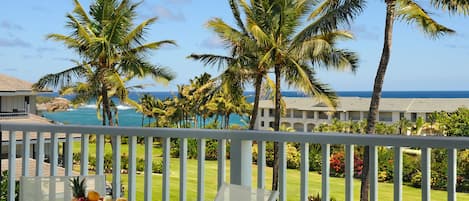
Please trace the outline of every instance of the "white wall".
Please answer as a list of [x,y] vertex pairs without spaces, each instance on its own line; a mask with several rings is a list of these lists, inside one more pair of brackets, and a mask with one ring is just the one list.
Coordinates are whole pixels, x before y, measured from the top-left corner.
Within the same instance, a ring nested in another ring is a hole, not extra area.
[[25,100],[24,102],[25,96],[2,96],[1,99],[1,109],[0,107],[1,112],[13,112],[13,110],[14,108],[19,110],[20,111],[25,111]]

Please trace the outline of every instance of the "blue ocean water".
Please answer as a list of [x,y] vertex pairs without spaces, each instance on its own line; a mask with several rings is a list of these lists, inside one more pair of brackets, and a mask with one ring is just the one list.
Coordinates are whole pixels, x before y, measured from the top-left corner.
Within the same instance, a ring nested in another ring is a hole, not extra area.
[[[101,121],[97,117],[96,112],[96,106],[92,103],[64,112],[43,112],[43,116],[54,121],[66,124],[89,125],[101,125]],[[384,91],[382,97],[386,98],[469,98],[469,91]],[[133,108],[123,105],[119,105],[119,126],[129,126],[140,127],[142,124],[142,115],[136,112]],[[174,92],[130,92],[129,97],[134,100],[138,100],[141,95],[145,93],[149,93],[153,95],[157,98],[164,99],[168,97],[172,97],[178,94]],[[338,96],[349,97],[371,97],[372,92],[366,91],[347,91],[345,92],[337,92]],[[230,118],[230,123],[234,124],[238,124],[242,126],[246,125],[246,122],[240,117],[236,115],[232,115]],[[299,92],[288,91],[281,94],[287,97],[305,97],[305,95]],[[253,102],[253,92],[248,92],[244,95],[248,96],[248,101]],[[50,96],[57,96],[56,92],[47,95]],[[147,123],[148,118],[144,123]]]

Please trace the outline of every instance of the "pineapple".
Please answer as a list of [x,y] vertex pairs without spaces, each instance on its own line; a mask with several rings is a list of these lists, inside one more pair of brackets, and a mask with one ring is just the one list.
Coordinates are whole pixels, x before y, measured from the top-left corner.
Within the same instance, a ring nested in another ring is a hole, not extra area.
[[79,177],[77,177],[71,179],[71,184],[73,196],[76,200],[85,200],[86,196],[85,198],[86,186],[85,179],[84,179],[80,181]]

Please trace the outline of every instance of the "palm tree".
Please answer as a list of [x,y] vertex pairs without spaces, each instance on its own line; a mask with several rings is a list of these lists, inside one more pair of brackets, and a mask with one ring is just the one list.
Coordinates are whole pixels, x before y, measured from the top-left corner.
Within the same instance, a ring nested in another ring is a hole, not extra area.
[[[275,78],[274,98],[274,131],[279,131],[281,111],[281,80],[285,80],[288,85],[299,89],[306,94],[313,96],[332,107],[336,106],[336,96],[327,85],[316,79],[314,67],[323,66],[330,69],[350,70],[354,72],[357,67],[357,56],[352,52],[334,47],[338,39],[349,39],[353,36],[346,31],[338,30],[339,26],[354,18],[362,9],[362,1],[358,0],[340,1],[328,0],[316,5],[309,1],[296,1],[266,0],[253,2],[249,5],[243,1],[241,3],[247,16],[250,20],[249,28],[260,45],[262,50],[267,50],[262,54],[261,65],[273,66]],[[272,188],[277,190],[278,162],[274,162]],[[274,144],[274,161],[278,158],[278,143]],[[309,12],[309,17],[305,25],[302,20]]]
[[[440,24],[430,17],[432,16],[416,2],[412,0],[385,0],[386,8],[386,12],[383,48],[374,83],[373,92],[367,119],[368,123],[366,129],[366,134],[371,134],[375,133],[376,116],[378,112],[379,104],[385,75],[390,58],[392,43],[393,25],[396,19],[403,21],[410,24],[415,24],[426,34],[433,38],[437,38],[446,34],[455,32],[454,31]],[[452,12],[461,12],[465,14],[469,14],[469,1],[465,0],[430,0],[429,2],[434,6]],[[363,172],[361,180],[361,187],[360,200],[364,201],[368,200],[368,191],[369,151],[369,147],[366,145],[364,156]]]
[[235,0],[229,0],[230,7],[237,26],[233,27],[229,25],[219,18],[214,18],[207,23],[208,28],[212,29],[216,33],[218,37],[222,39],[231,50],[229,56],[209,54],[192,54],[188,57],[199,61],[207,65],[218,65],[219,68],[224,68],[222,75],[220,76],[228,86],[235,86],[238,88],[232,88],[235,90],[241,89],[241,95],[246,83],[252,83],[254,88],[255,92],[249,127],[250,131],[254,129],[257,116],[263,79],[266,79],[268,74],[268,69],[266,65],[260,65],[260,50],[258,49],[257,42],[246,25],[249,23],[242,20],[239,8],[239,1]]
[[134,78],[142,78],[150,74],[155,79],[161,81],[168,81],[172,79],[174,75],[165,68],[158,67],[146,61],[145,54],[151,50],[156,50],[165,44],[175,44],[174,41],[168,40],[146,43],[144,43],[145,30],[156,21],[156,18],[151,18],[146,20],[135,26],[134,22],[137,16],[136,9],[139,4],[134,4],[127,0],[96,0],[90,7],[89,16],[83,8],[78,0],[74,0],[75,7],[72,13],[67,15],[69,21],[67,25],[72,31],[71,35],[53,34],[49,34],[46,38],[65,43],[64,44],[68,47],[76,51],[84,61],[82,65],[76,66],[61,72],[47,75],[41,78],[35,85],[36,88],[41,89],[47,87],[66,87],[75,82],[79,82],[83,74],[84,65],[90,65],[94,80],[87,80],[95,89],[100,95],[95,94],[94,98],[99,97],[96,102],[101,102],[103,117],[103,125],[114,125],[113,116],[111,107],[112,101],[109,91],[114,91],[112,94],[116,95],[120,100],[128,100],[128,91],[125,86],[125,81]]

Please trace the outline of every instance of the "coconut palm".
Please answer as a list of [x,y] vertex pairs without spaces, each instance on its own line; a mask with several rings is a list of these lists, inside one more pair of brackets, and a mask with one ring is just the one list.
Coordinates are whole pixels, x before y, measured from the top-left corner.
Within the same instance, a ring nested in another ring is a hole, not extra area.
[[[389,63],[392,43],[393,25],[396,19],[410,24],[414,24],[420,28],[423,32],[432,38],[437,38],[446,34],[454,32],[452,29],[448,28],[432,19],[431,15],[416,2],[413,0],[385,0],[386,8],[386,12],[384,38],[383,48],[374,83],[374,87],[367,120],[366,134],[371,134],[375,133],[376,116],[378,112],[379,105],[385,74]],[[461,12],[465,14],[469,14],[469,1],[465,0],[430,0],[429,2],[434,6],[449,11],[453,13],[457,12]],[[368,196],[369,146],[365,147],[363,170],[361,181],[361,188],[360,199],[363,201],[368,200]]]
[[239,8],[239,2],[236,0],[229,0],[230,7],[234,18],[236,22],[236,27],[233,27],[226,23],[221,18],[214,18],[207,23],[207,27],[215,32],[219,38],[223,40],[225,44],[230,50],[230,56],[207,54],[192,54],[188,57],[200,61],[207,65],[216,65],[224,71],[220,77],[227,86],[235,86],[231,92],[231,93],[236,92],[241,95],[246,83],[252,83],[254,88],[255,92],[249,127],[250,130],[254,129],[257,116],[263,79],[266,79],[268,74],[268,67],[265,65],[260,65],[260,50],[258,50],[257,42],[250,31],[248,31],[247,23],[242,20]]
[[[250,19],[249,28],[260,45],[262,50],[267,50],[263,53],[260,65],[267,65],[274,69],[275,82],[274,93],[274,130],[279,131],[281,111],[281,81],[285,80],[287,84],[300,90],[304,93],[315,97],[331,107],[336,105],[336,95],[327,85],[320,82],[316,77],[314,68],[320,66],[333,69],[356,71],[357,65],[357,57],[353,52],[335,47],[337,40],[353,38],[351,34],[346,31],[337,28],[355,17],[362,9],[363,2],[359,0],[338,1],[328,0],[319,4],[309,1],[291,0],[287,1],[277,0],[253,1],[250,6],[246,2],[241,1],[247,17]],[[278,167],[278,162],[275,161],[273,171],[273,189],[277,189]],[[274,161],[278,158],[278,145],[277,142],[274,146]],[[309,14],[308,20],[303,23],[303,18]]]
[[148,62],[145,57],[146,53],[151,50],[156,50],[165,44],[175,44],[174,41],[168,40],[146,43],[144,43],[145,30],[156,21],[156,17],[145,20],[139,24],[135,25],[134,22],[137,16],[136,9],[139,4],[134,4],[127,0],[97,0],[91,4],[89,14],[84,10],[78,0],[74,0],[75,7],[72,13],[67,15],[69,21],[67,25],[72,31],[71,35],[53,34],[49,34],[46,38],[65,43],[64,44],[68,47],[76,51],[81,58],[85,61],[82,65],[73,67],[61,72],[47,75],[41,78],[34,86],[40,89],[47,87],[66,87],[80,81],[80,79],[83,75],[83,65],[90,65],[94,80],[87,80],[100,94],[92,97],[100,97],[95,102],[101,102],[103,117],[103,124],[114,125],[113,116],[111,107],[112,101],[109,95],[109,91],[113,90],[112,94],[118,96],[120,100],[128,100],[128,91],[125,87],[125,81],[134,78],[142,78],[149,75],[159,81],[168,81],[172,79],[173,75],[166,68],[158,67]]

